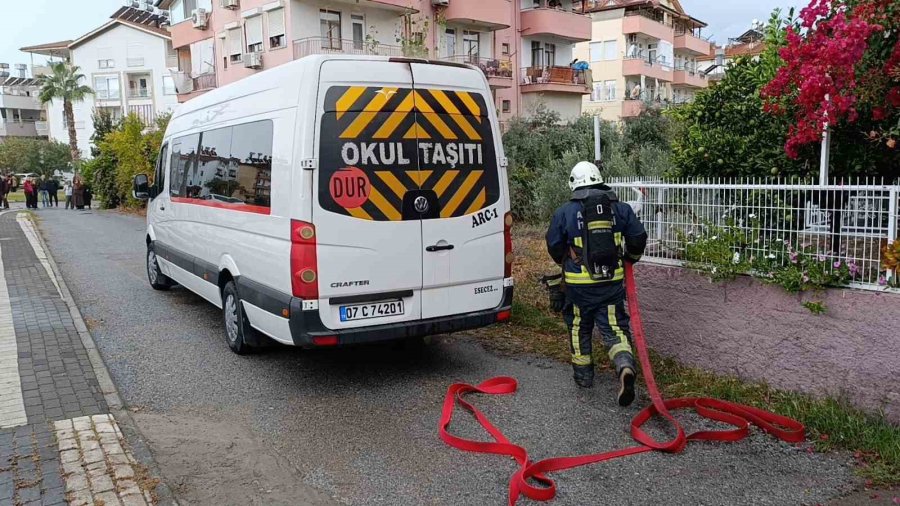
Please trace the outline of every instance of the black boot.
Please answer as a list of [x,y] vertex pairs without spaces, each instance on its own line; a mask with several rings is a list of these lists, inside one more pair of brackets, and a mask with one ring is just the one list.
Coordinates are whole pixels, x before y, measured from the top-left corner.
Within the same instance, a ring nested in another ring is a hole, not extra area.
[[636,376],[634,370],[630,367],[625,367],[620,370],[618,377],[619,376],[620,389],[617,398],[618,404],[623,407],[629,406],[634,400],[635,396],[635,392],[634,388]]
[[582,388],[592,388],[594,376],[594,365],[588,365],[584,366],[578,365],[573,365],[574,374],[573,375],[574,380],[577,385]]

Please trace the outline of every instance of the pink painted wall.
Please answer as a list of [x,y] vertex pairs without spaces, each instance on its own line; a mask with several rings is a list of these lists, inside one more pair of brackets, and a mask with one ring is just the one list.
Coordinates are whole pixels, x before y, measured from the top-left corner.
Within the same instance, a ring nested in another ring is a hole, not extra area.
[[783,289],[744,276],[726,284],[712,284],[705,277],[685,269],[640,263],[636,275],[643,318],[650,345],[662,354],[676,358],[683,363],[720,373],[768,383],[774,387],[817,395],[844,396],[858,407],[873,412],[883,407],[890,421],[900,422],[900,295],[847,289],[832,289],[821,295],[828,313],[816,316],[802,306],[799,296],[787,294]]

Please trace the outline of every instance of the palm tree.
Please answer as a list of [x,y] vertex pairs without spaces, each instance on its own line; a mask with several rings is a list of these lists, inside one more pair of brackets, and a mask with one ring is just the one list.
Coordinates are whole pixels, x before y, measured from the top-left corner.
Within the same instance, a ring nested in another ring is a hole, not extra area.
[[59,99],[63,100],[64,114],[67,125],[69,145],[73,166],[77,171],[77,162],[80,158],[77,142],[77,137],[74,120],[73,103],[83,101],[87,95],[92,94],[93,90],[88,86],[79,83],[86,77],[79,73],[79,67],[71,65],[67,62],[50,63],[52,73],[40,77],[41,88],[39,98],[43,104]]

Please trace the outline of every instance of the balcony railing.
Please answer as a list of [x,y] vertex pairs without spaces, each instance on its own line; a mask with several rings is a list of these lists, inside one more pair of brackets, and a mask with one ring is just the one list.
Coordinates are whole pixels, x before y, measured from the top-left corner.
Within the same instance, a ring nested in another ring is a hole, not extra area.
[[215,73],[208,73],[194,76],[192,78],[193,87],[192,91],[196,91],[212,89],[217,86],[216,75]]
[[513,78],[513,73],[512,63],[509,59],[481,58],[477,56],[469,55],[455,55],[440,58],[440,60],[449,62],[469,64],[480,68],[488,78]]
[[645,18],[665,26],[669,28],[674,28],[673,22],[669,21],[665,21],[661,16],[657,14],[653,11],[649,11],[642,9],[638,9],[636,10],[632,10],[626,11],[625,15],[630,17],[633,16],[637,16]]
[[585,87],[586,91],[590,85],[589,71],[572,69],[568,67],[551,66],[553,67],[530,67],[522,68],[522,85],[549,84],[561,84]]
[[310,37],[293,41],[294,60],[307,56],[318,54],[378,55],[387,56],[403,56],[403,49],[399,46],[383,44],[373,41],[360,41],[319,37]]
[[656,66],[672,70],[673,64],[665,59],[665,57],[658,55],[654,57],[644,50],[640,50],[636,51],[627,52],[624,57],[625,60],[641,60],[645,65]]
[[149,89],[132,89],[134,90],[129,90],[127,95],[129,99],[144,99],[151,98],[151,93]]
[[705,79],[706,75],[699,71],[695,66],[689,65],[685,65],[676,65],[674,68],[675,71],[683,71],[692,76],[698,76]]

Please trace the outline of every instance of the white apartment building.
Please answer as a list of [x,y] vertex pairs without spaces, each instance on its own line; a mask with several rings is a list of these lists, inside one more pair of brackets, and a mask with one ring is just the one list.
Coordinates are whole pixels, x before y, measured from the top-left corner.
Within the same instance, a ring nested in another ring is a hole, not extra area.
[[[136,113],[146,124],[151,124],[158,115],[174,110],[178,103],[176,92],[169,68],[177,67],[177,61],[168,31],[159,25],[159,18],[147,10],[124,6],[116,12],[107,23],[66,45],[66,53],[56,55],[67,58],[86,78],[86,84],[95,91],[83,101],[73,105],[78,145],[83,157],[90,157],[91,138],[94,133],[92,114],[94,110],[107,111],[117,118]],[[47,105],[47,117],[50,138],[63,142],[69,142],[62,101],[56,100]],[[35,54],[48,54],[34,49]]]

